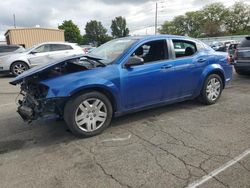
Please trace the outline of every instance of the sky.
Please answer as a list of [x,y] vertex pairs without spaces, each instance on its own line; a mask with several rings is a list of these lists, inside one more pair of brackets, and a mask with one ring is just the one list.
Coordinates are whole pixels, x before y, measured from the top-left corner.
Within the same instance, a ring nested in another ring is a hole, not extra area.
[[[13,14],[15,14],[17,27],[33,27],[37,26],[49,28],[56,28],[65,20],[71,20],[79,26],[82,34],[84,34],[84,29],[87,22],[91,20],[96,20],[101,21],[103,25],[107,28],[110,34],[110,30],[111,20],[118,16],[122,16],[126,18],[128,26],[132,35],[147,34],[154,34],[155,10],[156,1],[158,4],[158,25],[161,25],[165,20],[170,20],[175,16],[183,14],[188,11],[193,11],[201,9],[205,5],[215,2],[222,2],[226,7],[230,6],[236,2],[236,0],[160,0],[82,0],[7,0],[5,1],[1,1],[0,6],[0,40],[4,40],[4,34],[9,28],[13,28]],[[250,0],[244,0],[242,1],[250,4]]]

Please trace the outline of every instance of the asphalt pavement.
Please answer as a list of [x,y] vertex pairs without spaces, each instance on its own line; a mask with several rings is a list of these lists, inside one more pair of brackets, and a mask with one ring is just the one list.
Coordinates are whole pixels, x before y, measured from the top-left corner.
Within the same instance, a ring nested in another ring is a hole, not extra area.
[[60,187],[112,188],[121,187],[158,187],[171,188],[188,187],[217,188],[221,187],[244,188],[250,188],[250,76],[239,76],[235,74],[232,82],[225,89],[217,104],[210,106],[203,105],[196,101],[189,101],[128,115],[113,120],[112,124],[103,134],[87,139],[80,139],[73,136],[68,130],[63,121],[36,121],[30,124],[24,123],[17,113],[15,101],[19,88],[8,84],[12,77],[0,76],[0,186],[5,188],[12,187],[49,187],[53,188]]

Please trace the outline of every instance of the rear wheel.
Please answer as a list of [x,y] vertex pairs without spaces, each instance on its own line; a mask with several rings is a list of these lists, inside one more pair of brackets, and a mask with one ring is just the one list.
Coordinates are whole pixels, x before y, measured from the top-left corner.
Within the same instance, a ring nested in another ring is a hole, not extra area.
[[16,62],[12,64],[11,69],[11,73],[16,76],[20,75],[21,74],[25,71],[29,69],[28,65],[26,63],[19,61],[21,62]]
[[64,112],[64,119],[70,130],[76,135],[86,137],[94,136],[101,133],[106,127],[108,127],[111,121],[113,112],[112,106],[109,100],[106,96],[101,93],[97,92],[90,92],[78,96],[69,100],[65,107]]
[[212,74],[208,76],[204,84],[201,94],[200,99],[201,97],[202,102],[203,102],[208,105],[210,105],[215,104],[218,100],[220,98],[223,87],[223,85],[222,80],[220,76],[216,74]]

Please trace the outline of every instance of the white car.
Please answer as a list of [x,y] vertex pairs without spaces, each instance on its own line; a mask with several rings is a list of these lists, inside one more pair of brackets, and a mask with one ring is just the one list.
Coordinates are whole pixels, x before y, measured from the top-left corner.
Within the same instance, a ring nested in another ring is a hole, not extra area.
[[16,76],[31,68],[35,66],[40,65],[51,62],[52,61],[50,60],[63,58],[67,56],[77,55],[81,55],[85,53],[84,52],[81,47],[76,44],[72,43],[60,42],[45,42],[47,43],[42,43],[34,46],[29,49],[25,50],[24,52],[7,55],[0,57],[0,73],[11,73]]

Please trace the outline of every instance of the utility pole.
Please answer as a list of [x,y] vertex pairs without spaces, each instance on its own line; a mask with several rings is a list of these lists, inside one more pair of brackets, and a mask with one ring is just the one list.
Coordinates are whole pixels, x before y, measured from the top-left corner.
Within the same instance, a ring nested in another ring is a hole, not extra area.
[[156,5],[155,16],[155,35],[157,35],[157,24],[158,20],[157,22],[158,18],[158,4],[156,1]]
[[15,29],[16,27],[16,23],[15,14],[13,14],[14,27]]

